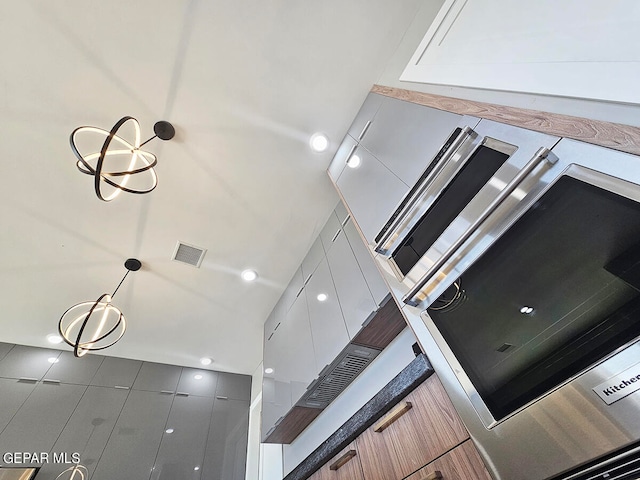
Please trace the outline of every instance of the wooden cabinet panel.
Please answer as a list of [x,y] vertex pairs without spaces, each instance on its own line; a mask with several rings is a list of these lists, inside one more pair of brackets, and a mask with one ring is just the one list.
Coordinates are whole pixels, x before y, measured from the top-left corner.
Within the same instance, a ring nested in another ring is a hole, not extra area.
[[468,433],[455,411],[438,378],[434,374],[403,400],[401,404],[410,403],[410,408],[406,409],[391,422],[385,422],[387,415],[367,430],[358,441],[365,478],[400,479],[412,473],[468,438]]
[[373,428],[369,428],[356,439],[361,464],[364,476],[368,480],[398,480],[403,477],[395,450],[391,442],[384,436],[373,431]]
[[[440,478],[443,480],[492,480],[484,464],[472,441],[468,440],[462,444],[433,462],[407,478],[406,480],[425,480],[431,478]],[[440,471],[441,477],[433,474]]]
[[321,468],[322,474],[322,480],[364,480],[363,474],[357,449],[356,442],[354,441],[334,457]]

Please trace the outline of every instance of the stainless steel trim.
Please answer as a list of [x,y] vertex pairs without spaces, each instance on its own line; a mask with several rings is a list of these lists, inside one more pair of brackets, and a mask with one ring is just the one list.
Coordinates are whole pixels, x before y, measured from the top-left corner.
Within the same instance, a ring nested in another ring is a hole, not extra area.
[[366,122],[366,123],[362,130],[357,139],[358,141],[362,140],[372,123],[372,121],[370,120]]
[[[412,221],[413,218],[423,216],[417,214],[416,209],[420,207],[420,213],[427,211],[439,196],[439,193],[433,196],[430,201],[421,205],[417,205],[431,188],[443,170],[452,160],[455,154],[466,141],[474,136],[475,132],[469,126],[465,126],[458,135],[430,173],[416,190],[408,201],[398,214],[394,222],[388,227],[386,232],[375,246],[375,251],[387,257],[391,255],[394,244],[404,238],[408,232],[419,218]],[[449,180],[445,183],[446,187],[454,177],[452,175]],[[471,153],[470,151],[464,160],[468,159]],[[412,218],[408,218],[413,211]],[[463,165],[465,161],[459,163]]]
[[558,157],[547,148],[542,146],[533,157],[501,191],[489,205],[467,229],[459,236],[430,268],[425,274],[401,300],[408,305],[418,307],[426,300],[426,296],[422,291],[425,286],[431,279],[451,258],[462,246],[495,211],[516,189],[535,168],[545,160],[552,165],[558,161]]

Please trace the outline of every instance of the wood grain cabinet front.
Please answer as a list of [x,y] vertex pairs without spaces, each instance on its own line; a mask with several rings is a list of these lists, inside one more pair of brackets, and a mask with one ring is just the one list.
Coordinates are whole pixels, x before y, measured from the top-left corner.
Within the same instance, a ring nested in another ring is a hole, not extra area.
[[355,441],[354,441],[331,459],[316,472],[309,480],[364,480],[363,473]]
[[357,439],[358,450],[365,478],[369,480],[399,480],[411,474],[469,438],[468,432],[462,423],[436,375],[432,375],[419,387],[408,395],[384,416]]
[[412,475],[406,478],[406,480],[491,480],[491,477],[484,465],[472,441],[468,440],[462,444],[431,463]]

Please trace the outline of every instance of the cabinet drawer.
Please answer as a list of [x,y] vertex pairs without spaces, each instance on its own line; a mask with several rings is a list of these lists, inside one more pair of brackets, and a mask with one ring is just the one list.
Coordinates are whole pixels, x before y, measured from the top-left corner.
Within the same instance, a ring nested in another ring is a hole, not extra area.
[[406,480],[491,480],[491,477],[484,465],[484,464],[472,441],[468,440],[461,445],[426,466],[407,478]]
[[311,478],[315,480],[364,480],[364,478],[356,445],[356,442],[353,442],[330,460],[315,474]]
[[406,477],[470,437],[454,409],[438,378],[434,374],[358,438],[358,445],[365,478],[398,479]]

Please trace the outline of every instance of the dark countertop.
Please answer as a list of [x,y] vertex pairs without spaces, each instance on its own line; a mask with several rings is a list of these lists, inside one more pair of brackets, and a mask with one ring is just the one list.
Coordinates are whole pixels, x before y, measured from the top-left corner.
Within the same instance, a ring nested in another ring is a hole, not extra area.
[[284,480],[305,480],[391,409],[403,398],[416,388],[435,372],[425,354],[420,354],[357,412],[284,478]]

